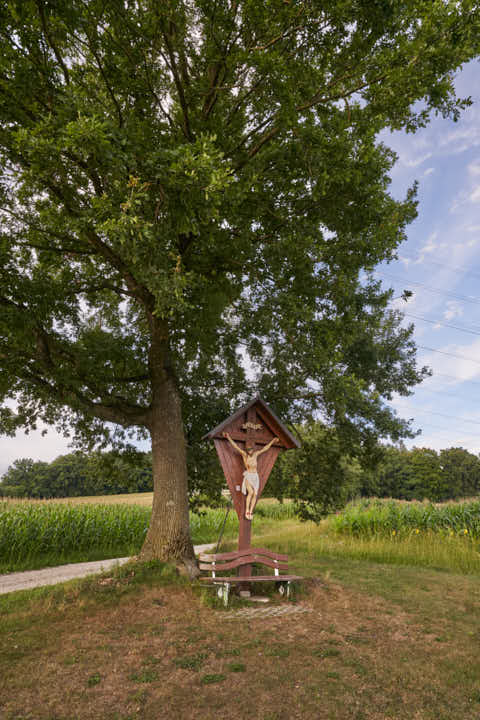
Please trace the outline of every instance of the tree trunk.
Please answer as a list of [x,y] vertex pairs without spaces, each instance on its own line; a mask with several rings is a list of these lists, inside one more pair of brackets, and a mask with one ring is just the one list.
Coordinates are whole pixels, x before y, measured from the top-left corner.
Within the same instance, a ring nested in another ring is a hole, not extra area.
[[150,429],[152,444],[154,491],[152,514],[149,529],[139,557],[143,560],[158,559],[164,561],[173,561],[192,577],[198,575],[198,571],[191,539],[189,525],[188,490],[185,441],[182,418],[180,397],[173,378],[167,375],[159,387],[155,388]]

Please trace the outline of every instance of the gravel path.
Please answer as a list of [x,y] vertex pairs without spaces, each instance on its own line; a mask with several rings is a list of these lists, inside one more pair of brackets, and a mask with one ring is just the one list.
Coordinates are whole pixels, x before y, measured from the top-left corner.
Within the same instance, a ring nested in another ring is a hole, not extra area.
[[[76,563],[42,569],[38,570],[17,572],[8,574],[0,575],[0,594],[4,594],[20,590],[31,589],[37,587],[61,583],[69,580],[103,572],[108,570],[117,565],[121,565],[127,562],[130,557],[91,562]],[[216,547],[216,543],[210,544],[197,545],[194,547],[196,554]]]

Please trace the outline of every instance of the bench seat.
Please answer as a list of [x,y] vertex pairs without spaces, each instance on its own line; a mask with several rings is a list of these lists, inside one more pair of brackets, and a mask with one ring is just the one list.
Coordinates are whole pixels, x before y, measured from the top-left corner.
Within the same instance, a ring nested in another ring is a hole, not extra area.
[[234,584],[241,583],[247,583],[265,581],[278,583],[290,581],[298,581],[303,579],[303,577],[294,575],[266,575],[264,576],[254,576],[242,577],[236,576],[214,577],[204,577],[200,578],[201,581],[212,582],[226,582]]
[[[291,582],[303,580],[301,576],[288,574],[288,556],[261,548],[248,548],[240,551],[218,554],[211,554],[201,553],[199,557],[199,569],[208,571],[212,574],[200,578],[201,581],[219,585],[218,595],[223,598],[224,604],[228,605],[229,590],[231,585],[247,585],[260,582],[273,582],[280,586],[279,591],[289,597]],[[252,565],[260,565],[273,569],[275,574],[263,575],[223,575],[225,571]]]

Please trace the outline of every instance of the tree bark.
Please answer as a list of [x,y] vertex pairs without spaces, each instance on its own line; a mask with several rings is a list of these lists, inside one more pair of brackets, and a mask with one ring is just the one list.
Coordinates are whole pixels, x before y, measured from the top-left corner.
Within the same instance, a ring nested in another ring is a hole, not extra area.
[[154,491],[152,514],[148,532],[140,554],[140,559],[145,560],[157,559],[176,563],[180,571],[187,572],[190,577],[199,575],[190,534],[189,521],[188,488],[185,439],[182,418],[180,397],[173,377],[165,373],[162,383],[154,389],[154,397],[151,416],[150,429],[152,444]]

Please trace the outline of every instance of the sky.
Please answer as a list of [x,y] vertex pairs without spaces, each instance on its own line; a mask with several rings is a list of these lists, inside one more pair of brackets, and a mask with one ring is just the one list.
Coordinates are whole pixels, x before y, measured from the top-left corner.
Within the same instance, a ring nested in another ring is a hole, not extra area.
[[[425,129],[413,134],[383,132],[380,139],[397,152],[398,160],[392,171],[391,193],[397,198],[403,198],[408,187],[418,180],[418,217],[407,229],[408,240],[399,248],[398,260],[378,267],[378,275],[385,287],[392,287],[396,298],[407,288],[415,294],[406,304],[401,298],[391,303],[406,313],[405,323],[414,323],[419,365],[427,365],[433,374],[408,397],[395,397],[391,404],[401,417],[414,419],[414,428],[421,431],[421,435],[405,443],[409,448],[414,445],[439,449],[446,447],[463,447],[475,453],[480,453],[480,64],[472,61],[458,73],[456,80],[457,94],[461,97],[471,96],[474,104],[464,112],[458,122],[435,117]],[[44,438],[40,429],[27,435],[20,432],[13,439],[0,435],[0,477],[17,458],[51,461],[59,455],[70,452],[69,441],[50,428]]]
[[480,453],[480,64],[472,61],[456,77],[457,96],[471,97],[475,104],[466,110],[458,122],[436,118],[427,127],[413,135],[400,132],[382,134],[382,140],[397,152],[398,160],[392,172],[391,193],[398,198],[404,197],[406,190],[416,179],[419,184],[418,218],[407,228],[408,239],[398,250],[398,260],[379,266],[377,275],[385,287],[394,288],[394,297],[399,297],[405,288],[415,293],[407,303],[398,298],[392,304],[405,312],[405,324],[415,324],[414,338],[418,348],[418,364],[428,366],[433,374],[408,397],[396,397],[391,404],[403,418],[415,418],[414,428],[422,431],[420,436],[406,443],[407,447],[419,446],[437,449],[461,446],[472,452]]

